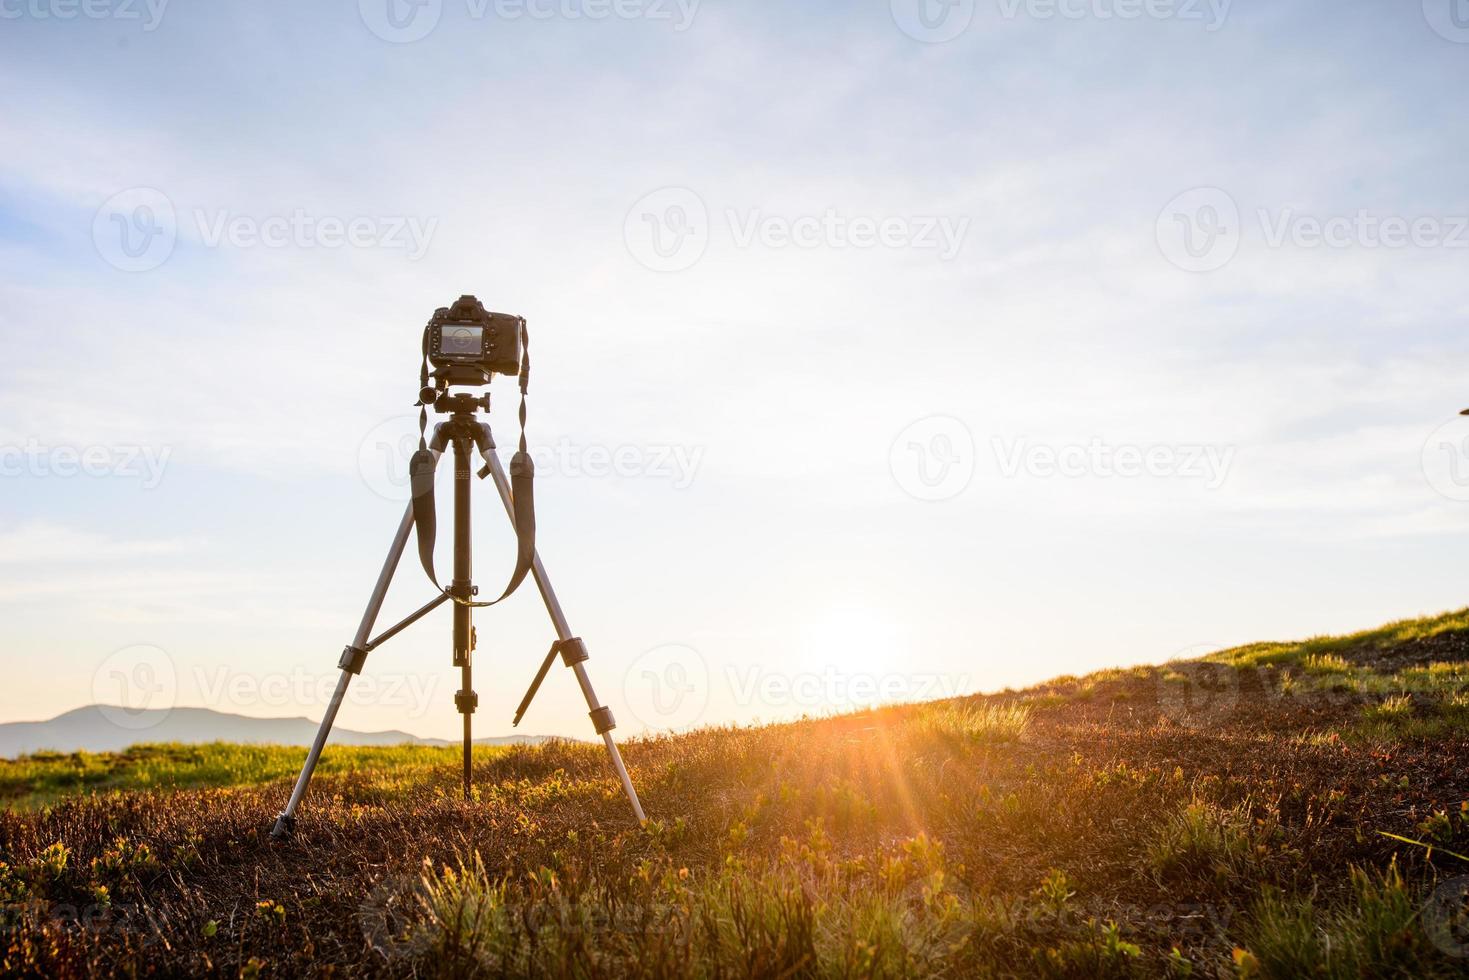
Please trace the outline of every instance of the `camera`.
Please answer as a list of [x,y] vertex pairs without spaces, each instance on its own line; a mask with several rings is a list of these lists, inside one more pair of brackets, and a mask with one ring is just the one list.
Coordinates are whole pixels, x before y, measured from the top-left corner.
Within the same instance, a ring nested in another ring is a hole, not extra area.
[[521,317],[487,311],[481,302],[471,295],[463,295],[450,307],[437,309],[425,328],[424,347],[429,362],[434,368],[432,376],[443,384],[479,386],[489,384],[494,374],[517,375],[521,370],[524,321]]

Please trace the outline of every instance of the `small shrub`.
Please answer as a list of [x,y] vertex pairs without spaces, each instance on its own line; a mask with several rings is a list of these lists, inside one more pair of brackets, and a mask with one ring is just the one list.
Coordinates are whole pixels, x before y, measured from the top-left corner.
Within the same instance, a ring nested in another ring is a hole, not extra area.
[[1066,905],[1076,894],[1070,887],[1067,877],[1063,871],[1058,869],[1051,869],[1047,874],[1041,885],[1036,890],[1037,895],[1047,907],[1059,915],[1064,910]]
[[431,866],[426,868],[420,882],[419,897],[421,922],[413,937],[422,955],[452,975],[469,974],[483,967],[506,969],[516,945],[512,931],[504,882],[492,883],[487,876],[480,855],[476,852],[471,861],[435,871]]
[[1354,669],[1350,663],[1338,654],[1312,654],[1307,656],[1304,661],[1304,669],[1311,674],[1352,674]]
[[1336,909],[1320,910],[1311,898],[1287,898],[1271,889],[1255,904],[1244,932],[1245,944],[1235,957],[1241,976],[1273,980],[1313,977],[1329,980],[1357,980],[1364,977],[1405,977],[1432,978],[1462,975],[1430,943],[1418,923],[1420,907],[1405,885],[1394,862],[1381,876],[1358,869],[1351,869],[1352,899]]
[[1364,710],[1365,717],[1370,721],[1392,721],[1405,720],[1412,715],[1413,704],[1411,696],[1404,694],[1387,698],[1377,704],[1367,706]]
[[1069,940],[1056,947],[1035,951],[1034,962],[1039,975],[1050,978],[1120,978],[1133,976],[1133,966],[1141,957],[1142,951],[1138,945],[1123,940],[1120,927],[1114,922],[1099,924],[1089,919],[1084,937],[1076,940]]
[[1168,818],[1158,830],[1147,849],[1148,861],[1161,881],[1181,878],[1206,878],[1222,883],[1242,872],[1253,858],[1254,847],[1249,815],[1243,808],[1227,809],[1211,803],[1196,800]]
[[1029,728],[1031,713],[1029,706],[1018,704],[1001,705],[947,703],[923,710],[918,717],[918,725],[921,730],[954,739],[978,742],[1003,742],[1017,740]]
[[1469,685],[1469,663],[1434,662],[1425,666],[1405,668],[1394,676],[1394,681],[1404,690],[1425,693],[1442,693],[1449,694],[1462,691]]

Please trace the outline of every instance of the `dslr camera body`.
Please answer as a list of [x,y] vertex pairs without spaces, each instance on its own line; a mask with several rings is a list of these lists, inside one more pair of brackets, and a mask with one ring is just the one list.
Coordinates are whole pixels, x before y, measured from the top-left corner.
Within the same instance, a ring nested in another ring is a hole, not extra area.
[[442,386],[454,385],[483,386],[489,384],[494,374],[515,375],[521,373],[524,350],[524,319],[517,316],[487,311],[476,297],[464,294],[450,307],[437,309],[425,328],[424,347],[428,362],[433,366],[432,377]]

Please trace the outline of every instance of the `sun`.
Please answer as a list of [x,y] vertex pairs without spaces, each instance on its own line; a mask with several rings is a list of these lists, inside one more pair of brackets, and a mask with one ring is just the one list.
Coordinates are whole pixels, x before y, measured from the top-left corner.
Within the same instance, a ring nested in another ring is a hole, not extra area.
[[827,607],[806,622],[799,631],[795,669],[819,680],[819,697],[827,707],[838,709],[864,707],[903,699],[908,680],[907,652],[898,623],[879,610],[855,603],[842,603]]

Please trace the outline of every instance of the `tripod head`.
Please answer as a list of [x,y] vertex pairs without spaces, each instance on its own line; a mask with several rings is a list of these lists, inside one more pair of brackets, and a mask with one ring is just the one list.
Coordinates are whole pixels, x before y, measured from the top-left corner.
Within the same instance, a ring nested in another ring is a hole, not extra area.
[[[472,415],[481,410],[488,414],[491,409],[491,394],[487,391],[478,397],[467,393],[457,393],[439,392],[431,397],[424,397],[425,404],[431,404],[437,414]],[[427,391],[423,394],[428,395]]]

